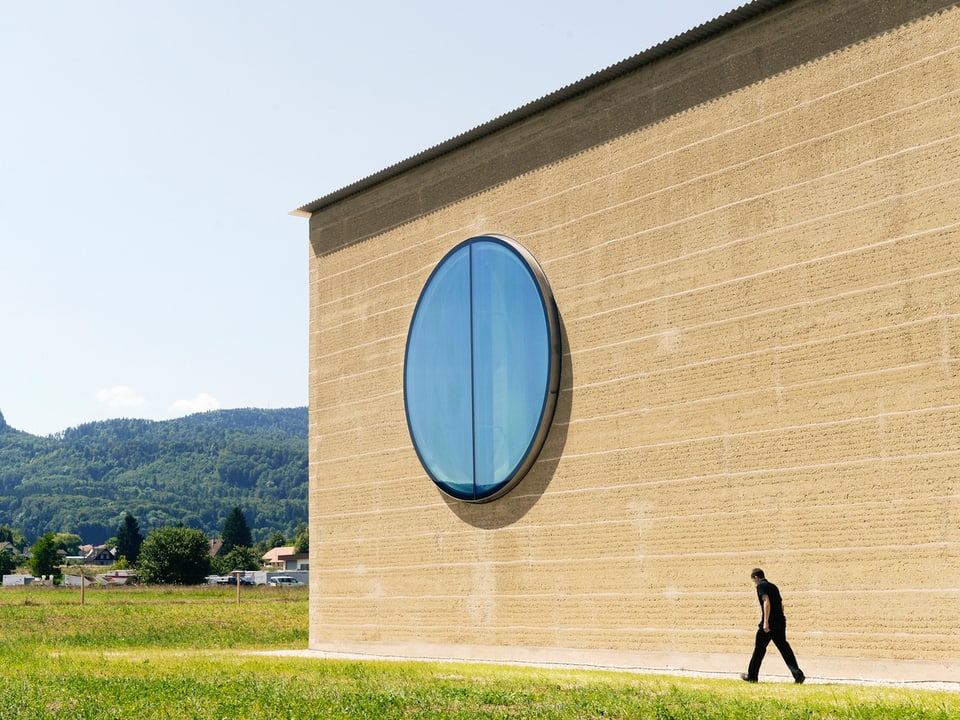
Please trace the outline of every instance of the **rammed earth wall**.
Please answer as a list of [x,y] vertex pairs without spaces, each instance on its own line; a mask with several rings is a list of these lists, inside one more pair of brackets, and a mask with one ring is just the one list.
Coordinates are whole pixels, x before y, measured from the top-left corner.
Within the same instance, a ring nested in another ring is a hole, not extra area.
[[[951,3],[916,0],[755,2],[741,18],[631,71],[534,111],[311,207],[311,648],[415,657],[458,657],[729,671],[745,670],[759,613],[749,571],[759,564],[785,594],[791,641],[808,676],[955,680],[960,670],[960,10]],[[462,239],[491,232],[512,237],[537,257],[554,289],[563,329],[563,365],[556,419],[537,464],[512,492],[491,504],[471,505],[444,499],[421,469],[406,428],[402,383],[406,334],[419,293],[436,263]],[[773,649],[763,672],[787,673]]]

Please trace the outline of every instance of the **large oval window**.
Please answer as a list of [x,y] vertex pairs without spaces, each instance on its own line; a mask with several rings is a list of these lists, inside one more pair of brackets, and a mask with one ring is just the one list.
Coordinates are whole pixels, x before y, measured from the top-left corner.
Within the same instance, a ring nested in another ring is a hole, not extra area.
[[555,302],[543,272],[531,254],[515,241],[499,235],[473,237],[452,249],[434,269],[419,298],[408,333],[404,370],[404,398],[409,431],[421,464],[442,492],[468,502],[486,502],[507,493],[533,465],[549,430],[555,408],[561,365],[559,322]]

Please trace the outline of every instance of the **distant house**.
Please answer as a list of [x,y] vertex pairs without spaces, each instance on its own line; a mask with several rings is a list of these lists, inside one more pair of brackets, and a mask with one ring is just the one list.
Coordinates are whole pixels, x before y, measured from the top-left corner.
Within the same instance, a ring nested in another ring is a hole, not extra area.
[[212,557],[217,557],[221,550],[223,546],[223,540],[218,538],[210,541],[209,556]]
[[265,553],[261,559],[268,568],[287,571],[305,570],[309,569],[309,553],[296,553],[295,547],[291,546],[283,546],[274,548]]
[[114,550],[102,545],[81,545],[79,548],[80,555],[75,557],[79,557],[82,565],[89,565],[106,566],[113,565],[116,561]]

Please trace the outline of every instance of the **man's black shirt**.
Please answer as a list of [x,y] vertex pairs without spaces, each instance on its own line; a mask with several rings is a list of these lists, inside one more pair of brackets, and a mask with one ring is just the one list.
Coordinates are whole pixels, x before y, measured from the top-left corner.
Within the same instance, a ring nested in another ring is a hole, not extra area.
[[768,619],[771,629],[776,628],[784,628],[786,624],[781,595],[777,587],[772,583],[765,579],[761,579],[756,588],[758,597],[761,607],[761,617],[760,626],[762,629],[763,623],[763,596],[768,595],[770,603],[770,615]]

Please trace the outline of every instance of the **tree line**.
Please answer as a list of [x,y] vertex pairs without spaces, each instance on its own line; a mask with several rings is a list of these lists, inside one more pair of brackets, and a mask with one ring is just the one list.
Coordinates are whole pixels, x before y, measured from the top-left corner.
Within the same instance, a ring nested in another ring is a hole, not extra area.
[[264,542],[275,532],[292,538],[307,515],[307,407],[272,410],[262,409],[220,410],[162,422],[126,419],[88,423],[42,438],[9,427],[0,413],[0,524],[13,528],[32,540],[50,533],[74,533],[90,544],[102,544],[114,535],[129,513],[144,530],[183,526],[213,537],[234,507],[245,508],[253,543]]
[[[135,517],[127,513],[113,537],[106,544],[114,550],[116,559],[115,568],[135,568],[141,581],[153,584],[199,584],[212,574],[225,575],[237,570],[259,570],[262,566],[261,556],[269,549],[286,545],[288,541],[281,532],[275,532],[266,540],[254,544],[249,525],[241,509],[238,505],[232,509],[222,527],[220,553],[211,556],[211,539],[201,530],[180,525],[157,528],[144,537]],[[75,534],[47,532],[32,547],[26,565],[35,577],[58,577],[61,573],[65,555],[77,554],[81,538]],[[5,548],[0,550],[0,575],[13,573],[20,564],[17,556]],[[309,537],[306,525],[300,522],[295,537],[291,539],[296,553],[309,552]],[[20,542],[23,537],[7,526],[0,526],[0,543],[5,537]]]

